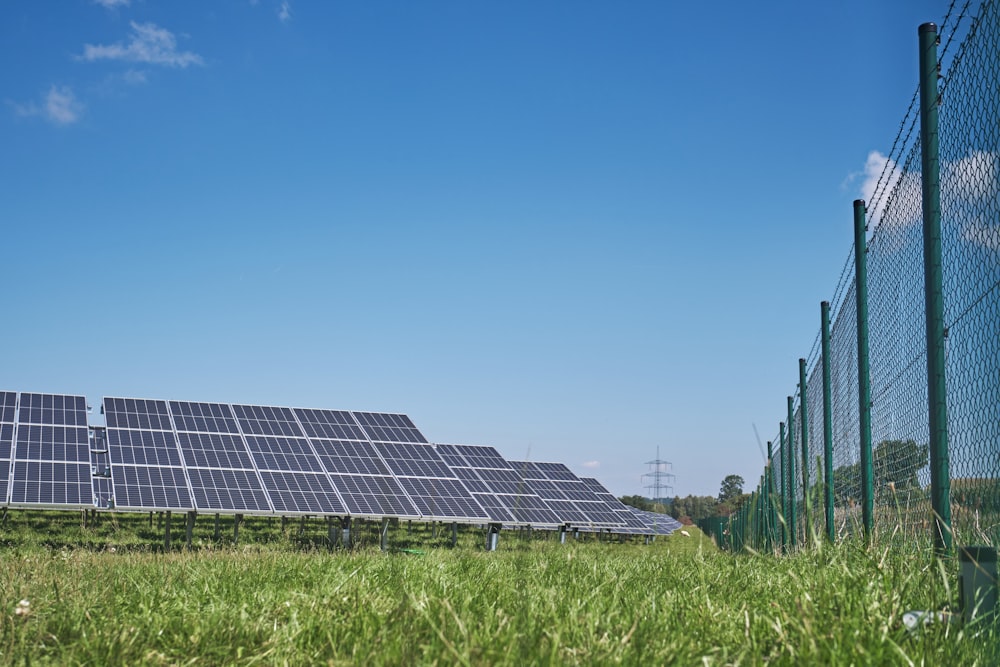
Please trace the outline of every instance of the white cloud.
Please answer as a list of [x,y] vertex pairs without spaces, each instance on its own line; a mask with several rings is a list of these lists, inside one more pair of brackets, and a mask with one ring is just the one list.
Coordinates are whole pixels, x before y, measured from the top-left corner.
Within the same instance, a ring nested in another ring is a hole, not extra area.
[[[897,163],[878,151],[871,151],[868,155],[863,172],[863,180],[861,186],[861,198],[864,199],[869,209],[869,219],[878,220],[881,216],[885,203],[898,183],[902,173]],[[878,195],[879,201],[872,201]]]
[[128,69],[122,76],[123,80],[128,84],[137,85],[146,83],[147,79],[145,71],[140,70]]
[[35,103],[20,104],[7,101],[18,116],[26,117],[39,116],[56,125],[65,126],[77,122],[84,108],[83,104],[76,98],[72,90],[67,86],[58,86],[52,85],[40,105]]
[[592,469],[596,469],[600,467],[600,462],[596,460],[591,460],[593,461],[588,461],[581,464],[584,468]]
[[60,125],[67,125],[76,122],[82,110],[82,104],[78,101],[70,88],[66,86],[58,87],[53,85],[46,97],[45,114],[50,121]]
[[132,31],[128,44],[116,43],[108,45],[96,45],[86,44],[80,59],[90,62],[101,60],[118,60],[184,68],[193,65],[203,65],[203,60],[200,55],[187,51],[178,51],[176,38],[173,33],[152,23],[139,24],[134,21],[130,23]]
[[123,6],[129,6],[131,0],[93,0],[95,4],[97,4],[109,9],[112,9]]
[[281,22],[286,23],[291,20],[292,16],[291,5],[289,0],[283,0],[279,8],[278,13],[278,17]]

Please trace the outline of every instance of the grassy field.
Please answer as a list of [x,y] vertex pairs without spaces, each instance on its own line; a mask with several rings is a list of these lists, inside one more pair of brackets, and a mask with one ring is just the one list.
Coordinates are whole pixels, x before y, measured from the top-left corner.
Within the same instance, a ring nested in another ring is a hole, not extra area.
[[[996,665],[1000,660],[1000,634],[994,629],[937,622],[912,635],[900,622],[906,610],[940,609],[956,602],[954,564],[892,550],[869,549],[855,542],[786,557],[722,554],[694,528],[690,538],[677,534],[649,545],[585,540],[561,545],[555,540],[504,531],[497,553],[482,551],[482,532],[463,531],[458,548],[449,548],[446,531],[435,539],[421,529],[410,536],[403,525],[392,532],[393,552],[378,551],[375,532],[360,530],[363,543],[350,551],[327,549],[325,525],[290,523],[283,533],[277,520],[251,519],[241,529],[239,543],[212,541],[212,520],[199,519],[193,549],[162,551],[162,531],[141,517],[106,519],[84,530],[77,515],[12,512],[0,533],[0,664],[632,664],[725,665],[729,664]],[[423,553],[400,552],[399,547],[419,548]],[[183,537],[182,524],[177,523],[174,537]]]

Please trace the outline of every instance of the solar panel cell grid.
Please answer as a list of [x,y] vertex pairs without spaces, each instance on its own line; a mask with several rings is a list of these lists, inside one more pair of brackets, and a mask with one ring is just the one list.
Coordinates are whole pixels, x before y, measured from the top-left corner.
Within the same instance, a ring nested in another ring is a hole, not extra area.
[[104,411],[108,428],[121,428],[171,431],[172,427],[166,402],[161,400],[130,399],[118,398],[104,398]]
[[199,509],[211,509],[237,511],[267,511],[271,509],[267,497],[255,473],[251,470],[189,468],[188,472],[195,497],[195,503]]
[[258,469],[263,470],[292,471],[324,472],[320,462],[306,439],[302,438],[267,436],[247,436],[246,441]]
[[109,429],[107,435],[109,446],[116,456],[112,463],[143,465],[168,466],[180,466],[181,462],[176,440],[172,432],[160,431],[143,431],[128,429]]
[[169,406],[177,431],[185,431],[234,434],[239,433],[235,419],[229,407],[223,404],[170,401]]
[[253,462],[242,441],[238,436],[214,433],[194,433],[180,432],[179,436],[181,449],[187,466],[191,467],[253,469]]
[[14,468],[14,479],[11,496],[14,503],[54,505],[92,505],[92,488],[89,462],[85,463],[75,463],[44,461],[16,461]]
[[351,413],[344,411],[307,409],[297,408],[292,411],[303,426],[306,434],[311,438],[323,438],[339,440],[367,440],[363,431],[358,425]]
[[5,392],[0,392],[0,422],[14,422],[16,407],[16,402],[17,394],[14,392]]
[[291,409],[278,407],[264,406],[234,405],[233,409],[242,429],[245,434],[264,435],[292,436],[301,437],[303,434]]
[[46,424],[70,426],[87,426],[86,399],[80,396],[26,393],[21,393],[20,400],[18,422],[22,424]]

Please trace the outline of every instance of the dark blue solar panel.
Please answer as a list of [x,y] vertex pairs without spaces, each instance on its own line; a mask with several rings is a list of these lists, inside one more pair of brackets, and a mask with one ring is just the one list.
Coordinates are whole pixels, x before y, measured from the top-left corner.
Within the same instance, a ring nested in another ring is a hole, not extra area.
[[4,391],[0,393],[0,422],[13,423],[15,418],[17,393],[13,392],[8,392]]
[[560,518],[551,511],[540,497],[533,492],[500,454],[493,447],[465,445],[435,445],[436,449],[477,500],[489,513],[493,521],[503,523],[523,523],[545,526],[554,526],[561,523]]
[[87,414],[86,399],[80,396],[28,393],[21,393],[18,416],[18,423],[25,424],[40,424],[74,426],[87,426]]
[[[242,435],[232,408],[227,404],[171,401],[168,405],[176,427],[181,452],[186,468],[196,508],[205,511],[244,513],[271,512],[272,505],[252,456]],[[253,420],[263,421],[257,418],[265,413],[250,413]]]
[[372,444],[365,442],[344,441],[319,439],[312,439],[311,441],[328,473],[348,474],[391,475],[389,469],[379,455]]
[[12,484],[10,490],[10,503],[17,505],[35,505],[65,507],[92,507],[94,503],[86,399],[81,396],[24,393],[20,395],[14,436]]
[[250,455],[241,437],[237,435],[213,433],[179,432],[178,437],[185,464],[189,467],[218,468],[253,470],[254,466]]
[[173,429],[167,404],[164,400],[104,397],[103,408],[107,425],[106,435],[113,496],[101,506],[123,509],[190,511],[195,508],[190,489],[184,471],[176,434]]
[[61,506],[93,506],[90,463],[72,463],[52,461],[25,461],[15,460],[11,503],[23,504]]
[[170,401],[169,408],[177,431],[182,431],[235,434],[239,433],[236,420],[229,406],[224,404],[175,401]]
[[631,512],[631,508],[620,501],[596,479],[592,478],[581,478],[581,480],[591,491],[615,513],[616,518],[622,521],[625,527],[632,531],[636,531],[644,533],[650,533],[653,531],[648,530],[646,525]]
[[352,516],[391,517],[421,519],[420,514],[404,492],[395,478],[388,476],[364,475],[331,475],[331,479],[339,491]]
[[107,428],[118,428],[169,431],[173,429],[165,401],[157,400],[126,398],[113,398],[105,397],[103,401],[103,408]]
[[353,414],[370,440],[377,442],[426,443],[428,442],[406,415],[385,413],[353,412]]
[[512,466],[519,472],[524,480],[562,520],[579,527],[607,527],[612,528],[624,525],[622,519],[618,516],[564,465],[560,463],[512,462]]
[[276,511],[281,513],[330,514],[345,514],[345,508],[331,482],[325,474],[302,473],[273,471],[262,471],[261,476]]
[[366,441],[367,437],[350,412],[343,411],[295,408],[293,411],[304,429],[307,436],[311,438],[319,438],[337,440],[349,440]]
[[187,468],[195,500],[195,504],[199,510],[223,512],[269,512],[271,507],[267,496],[254,470],[193,468]]
[[304,435],[291,409],[280,407],[243,405],[233,405],[233,409],[244,435],[286,436],[300,437]]

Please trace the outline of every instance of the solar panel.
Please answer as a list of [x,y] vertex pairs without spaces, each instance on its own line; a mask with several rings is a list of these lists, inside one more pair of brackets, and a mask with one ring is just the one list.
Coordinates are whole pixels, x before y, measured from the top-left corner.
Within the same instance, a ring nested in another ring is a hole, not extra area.
[[682,524],[668,515],[650,512],[629,507],[630,511],[652,531],[655,535],[669,535],[682,526]]
[[534,462],[511,462],[513,467],[517,470],[528,485],[538,494],[563,522],[579,528],[613,528],[623,526],[622,521],[562,463]]
[[190,482],[195,506],[198,510],[222,513],[270,513],[274,508],[255,467],[250,453],[244,441],[231,408],[226,404],[171,401],[167,404],[177,432],[180,449]]
[[609,491],[595,478],[580,478],[583,483],[603,502],[614,512],[616,517],[622,521],[624,528],[614,530],[621,532],[640,534],[649,534],[653,531],[642,521],[632,513],[631,507],[624,504]]
[[354,416],[370,440],[377,442],[423,443],[428,442],[406,415],[400,414],[359,412],[352,412]]
[[318,456],[290,408],[270,406],[234,405],[233,409],[251,455],[276,512],[287,514],[347,514],[346,506],[328,476]]
[[14,447],[12,480],[10,492],[10,503],[14,505],[68,508],[93,507],[93,498],[87,418],[86,399],[81,396],[28,393],[22,393],[19,398]]
[[550,510],[544,501],[530,489],[508,462],[493,447],[465,445],[439,445],[435,446],[438,452],[476,499],[490,514],[492,519],[496,522],[547,527],[555,527],[561,523],[560,518]]
[[350,412],[331,410],[294,408],[293,411],[345,505],[349,515],[360,517],[394,517],[406,519],[420,519],[421,514],[391,472]]
[[125,510],[152,511],[192,511],[195,506],[166,402],[162,400],[106,397],[102,401],[106,422],[107,456],[110,467],[113,497],[103,506]]
[[398,480],[424,519],[471,522],[488,522],[492,518],[476,501],[430,444],[411,442],[374,442],[376,450]]
[[15,415],[17,396],[15,392],[5,392],[0,392],[0,504],[5,504],[9,501],[8,494],[10,484],[11,466],[13,451]]

